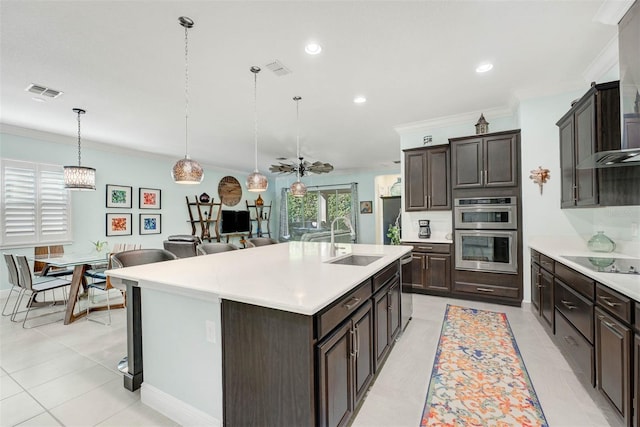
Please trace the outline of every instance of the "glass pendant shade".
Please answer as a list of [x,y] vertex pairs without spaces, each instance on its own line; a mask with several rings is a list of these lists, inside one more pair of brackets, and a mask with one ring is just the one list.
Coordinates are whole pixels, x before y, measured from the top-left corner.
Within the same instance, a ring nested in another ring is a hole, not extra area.
[[257,169],[247,177],[246,184],[247,190],[251,192],[262,192],[268,189],[268,181],[265,175],[261,174]]
[[303,197],[307,194],[307,189],[305,185],[299,180],[295,182],[290,186],[291,195],[295,197]]
[[96,172],[94,168],[78,166],[64,166],[64,181],[66,189],[75,190],[95,190]]
[[171,175],[175,183],[180,184],[199,184],[202,182],[204,175],[204,171],[198,162],[191,159],[186,155],[185,158],[178,160],[172,169]]

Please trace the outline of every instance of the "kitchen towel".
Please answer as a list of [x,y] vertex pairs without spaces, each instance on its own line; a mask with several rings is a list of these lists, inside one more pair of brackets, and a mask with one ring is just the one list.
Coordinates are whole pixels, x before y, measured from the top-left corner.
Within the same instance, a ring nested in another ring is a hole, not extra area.
[[506,314],[457,306],[447,305],[421,422],[421,426],[478,426],[497,425],[548,426],[547,422],[528,374],[507,319]]

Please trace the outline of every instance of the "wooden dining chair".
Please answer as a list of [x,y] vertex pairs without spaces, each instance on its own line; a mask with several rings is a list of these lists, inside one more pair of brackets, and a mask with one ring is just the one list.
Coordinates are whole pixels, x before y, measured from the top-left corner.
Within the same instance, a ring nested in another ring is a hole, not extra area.
[[[30,311],[34,308],[36,295],[57,289],[62,289],[65,306],[67,301],[66,286],[70,285],[71,281],[64,279],[53,277],[33,276],[26,256],[20,255],[14,258],[16,262],[19,280],[20,290],[20,295],[16,304],[11,320],[15,322],[16,316],[19,308],[25,295],[29,293],[29,299],[27,303],[27,310],[22,324],[23,328],[28,329],[26,324]],[[53,297],[51,306],[55,304],[55,297]],[[44,315],[52,314],[51,312]]]

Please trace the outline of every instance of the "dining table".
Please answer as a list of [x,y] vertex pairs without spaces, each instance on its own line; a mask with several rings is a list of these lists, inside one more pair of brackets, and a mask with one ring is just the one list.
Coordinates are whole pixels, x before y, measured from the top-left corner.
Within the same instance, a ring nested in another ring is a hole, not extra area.
[[[73,272],[70,287],[69,295],[64,318],[64,324],[67,325],[86,315],[86,311],[84,310],[74,313],[81,287],[86,284],[85,274],[87,270],[96,265],[106,265],[109,253],[103,252],[93,251],[88,253],[70,253],[41,255],[37,255],[29,258],[35,261],[43,262],[55,267],[73,267]],[[108,307],[92,307],[91,310],[97,311]],[[110,308],[124,308],[123,303],[119,306],[114,305]]]

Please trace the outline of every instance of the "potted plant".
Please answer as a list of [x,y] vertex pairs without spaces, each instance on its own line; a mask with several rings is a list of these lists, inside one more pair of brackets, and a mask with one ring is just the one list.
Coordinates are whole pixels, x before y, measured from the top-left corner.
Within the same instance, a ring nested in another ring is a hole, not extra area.
[[96,252],[100,252],[106,247],[107,243],[107,241],[100,241],[98,240],[94,242],[90,242],[94,245]]
[[399,224],[401,214],[400,210],[393,225],[389,225],[388,231],[387,233],[387,237],[389,237],[392,245],[398,245],[400,244],[401,234],[401,228]]

